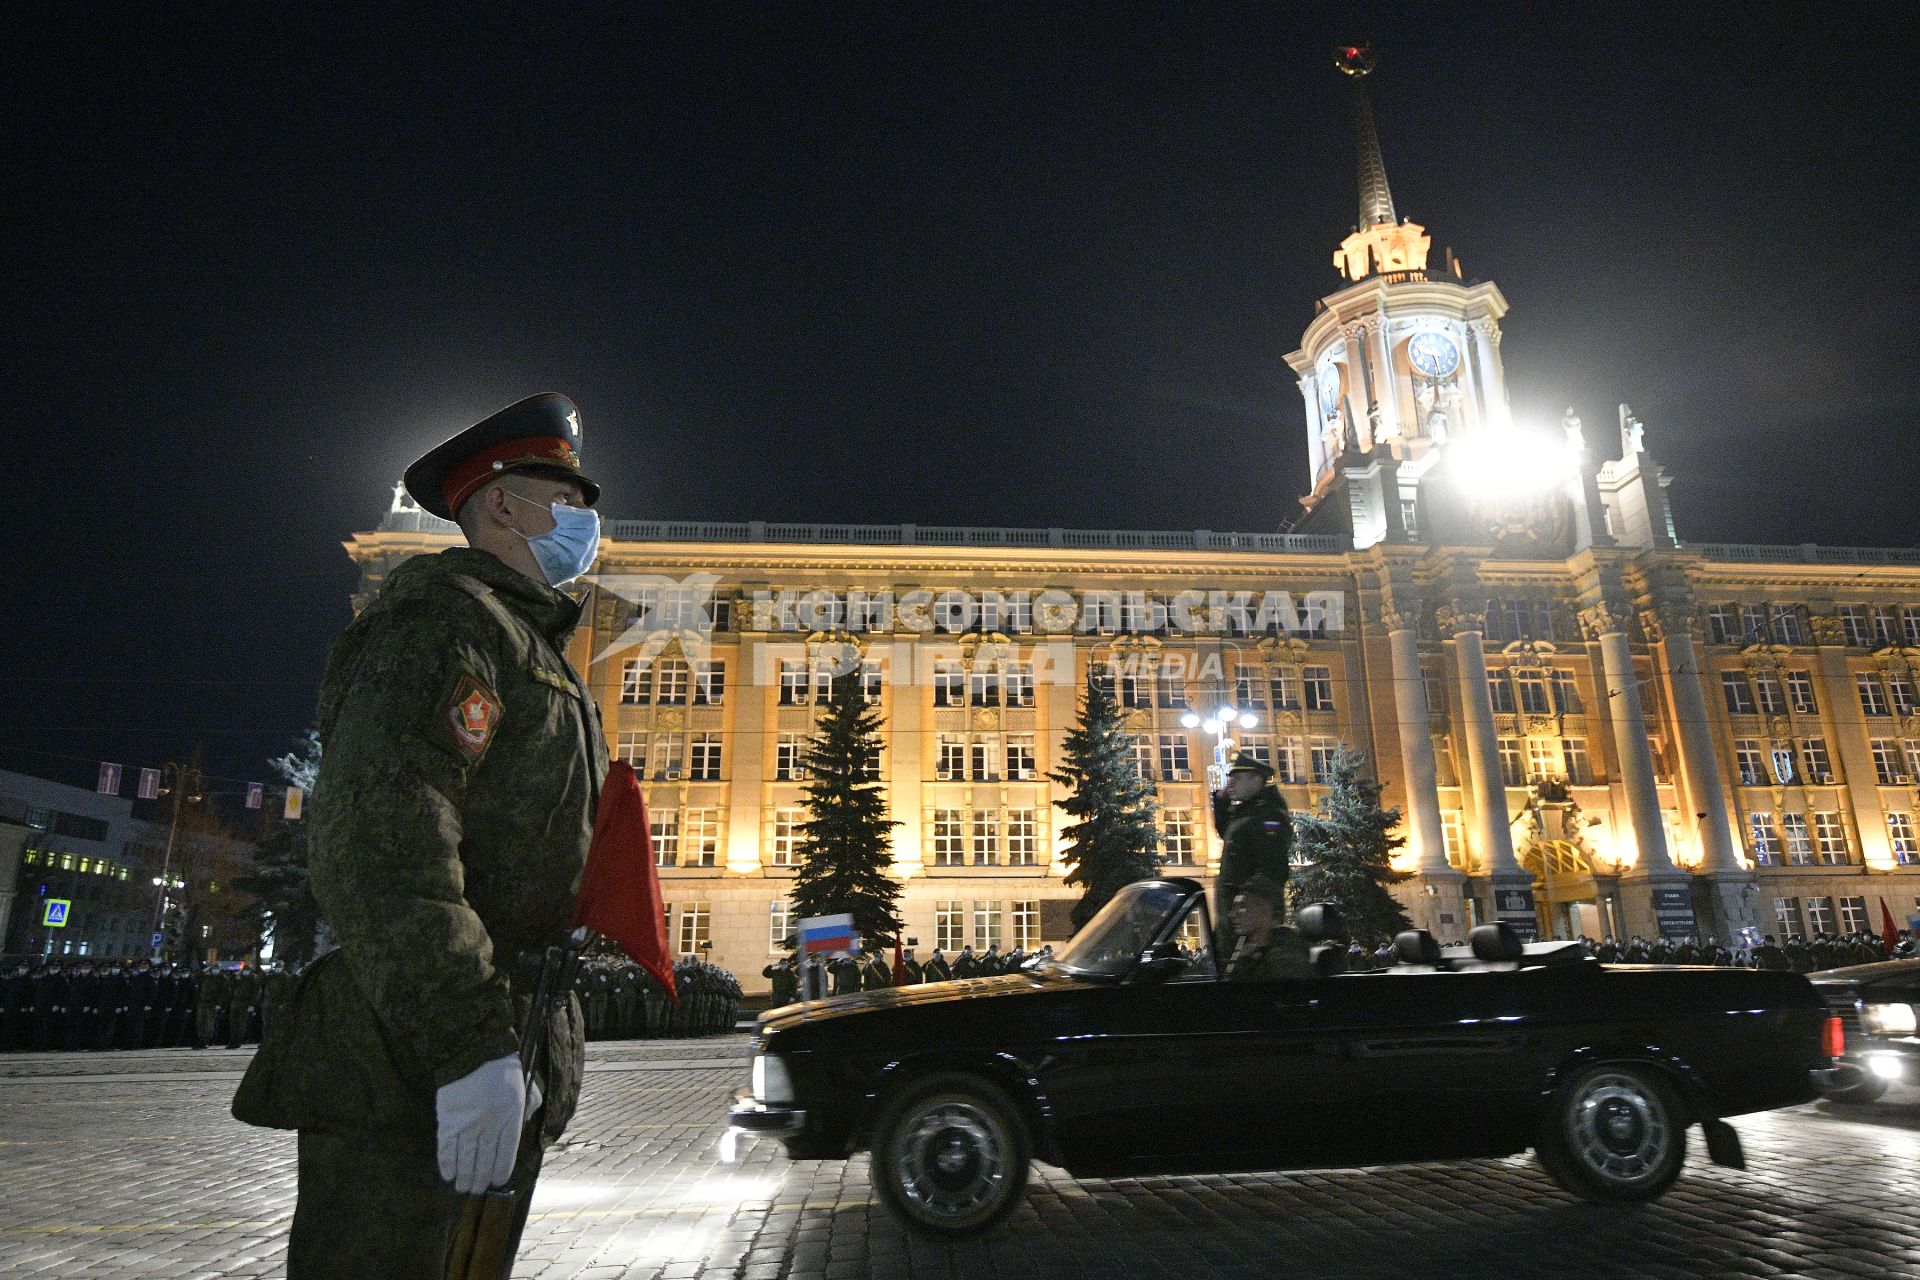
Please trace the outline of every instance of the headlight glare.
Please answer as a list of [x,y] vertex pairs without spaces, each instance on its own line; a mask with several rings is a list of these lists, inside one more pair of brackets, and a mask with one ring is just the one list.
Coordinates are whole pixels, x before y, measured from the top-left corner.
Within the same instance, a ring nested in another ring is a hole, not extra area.
[[783,1061],[776,1055],[762,1053],[754,1056],[751,1067],[751,1091],[756,1100],[763,1103],[789,1103],[793,1101],[793,1092],[790,1076]]
[[1860,1010],[1863,1029],[1871,1035],[1894,1037],[1915,1035],[1917,1023],[1915,1005],[1901,1003],[1863,1003]]

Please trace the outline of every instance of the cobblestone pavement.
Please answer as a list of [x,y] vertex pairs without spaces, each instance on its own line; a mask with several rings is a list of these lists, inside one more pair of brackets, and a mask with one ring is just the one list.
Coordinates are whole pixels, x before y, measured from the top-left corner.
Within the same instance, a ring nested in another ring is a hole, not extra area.
[[[1286,1276],[1392,1280],[1550,1277],[1920,1276],[1920,1088],[1901,1087],[1873,1108],[1809,1107],[1737,1120],[1751,1166],[1743,1174],[1708,1165],[1697,1140],[1683,1180],[1658,1204],[1632,1208],[1592,1207],[1557,1190],[1528,1158],[1313,1173],[1076,1182],[1041,1166],[1016,1213],[984,1238],[950,1245],[913,1238],[872,1201],[866,1161],[790,1163],[772,1142],[754,1145],[731,1167],[713,1160],[725,1095],[744,1078],[748,1040],[744,1037],[592,1046],[581,1116],[541,1180],[516,1276],[553,1280],[898,1277],[927,1280],[1175,1275],[1190,1280]],[[279,1275],[293,1195],[293,1136],[240,1127],[225,1110],[247,1052],[171,1050],[129,1054],[19,1055],[0,1060],[0,1276],[180,1277]]]

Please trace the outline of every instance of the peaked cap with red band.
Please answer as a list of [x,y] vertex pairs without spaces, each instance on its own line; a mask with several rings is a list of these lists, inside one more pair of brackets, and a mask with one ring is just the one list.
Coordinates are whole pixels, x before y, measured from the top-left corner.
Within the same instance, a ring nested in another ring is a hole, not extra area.
[[453,520],[462,504],[490,480],[510,471],[546,472],[576,481],[583,487],[586,504],[592,506],[600,496],[600,487],[582,473],[579,453],[580,427],[579,412],[571,400],[559,393],[542,393],[510,405],[430,450],[407,469],[404,478],[405,488],[422,509],[443,519]]

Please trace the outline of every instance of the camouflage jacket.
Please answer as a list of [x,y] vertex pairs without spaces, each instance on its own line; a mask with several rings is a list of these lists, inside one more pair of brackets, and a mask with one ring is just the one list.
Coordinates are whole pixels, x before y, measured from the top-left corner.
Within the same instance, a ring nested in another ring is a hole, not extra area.
[[1228,980],[1302,980],[1312,976],[1309,949],[1302,935],[1290,928],[1278,927],[1274,931],[1268,943],[1259,947],[1250,946],[1247,938],[1241,937],[1225,970]]
[[[318,711],[324,761],[312,800],[310,869],[315,897],[342,946],[297,979],[282,1046],[264,1046],[255,1068],[270,1079],[244,1083],[234,1111],[253,1101],[258,1123],[324,1127],[352,1113],[433,1113],[432,1090],[516,1049],[533,980],[519,955],[558,939],[568,927],[608,755],[595,702],[563,654],[580,616],[574,601],[480,551],[462,548],[408,560],[391,574],[381,594],[337,640],[330,654]],[[557,1136],[577,1099],[583,1038],[577,1003],[564,998],[552,1019],[543,1078],[549,1136]]]

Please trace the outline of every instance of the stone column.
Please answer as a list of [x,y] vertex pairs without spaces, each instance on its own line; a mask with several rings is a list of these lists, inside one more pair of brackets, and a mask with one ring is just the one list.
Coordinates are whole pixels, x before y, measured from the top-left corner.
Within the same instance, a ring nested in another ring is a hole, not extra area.
[[[1874,864],[1883,866],[1891,862],[1883,807],[1867,733],[1859,727],[1864,718],[1853,671],[1849,666],[1843,625],[1837,612],[1813,614],[1809,620],[1817,649],[1815,668],[1822,727],[1839,774],[1841,803],[1852,811],[1863,862],[1876,854]],[[1886,718],[1884,732],[1891,733],[1895,720]]]
[[889,769],[888,786],[889,815],[901,823],[893,832],[893,872],[905,881],[925,870],[924,835],[921,804],[924,761],[923,697],[928,696],[922,679],[931,673],[919,671],[920,652],[916,632],[897,631],[889,644],[875,646],[877,657],[884,648],[888,662],[883,700]]
[[740,669],[728,673],[730,677],[725,693],[729,748],[724,759],[728,786],[728,824],[725,861],[728,872],[741,875],[757,871],[764,865],[762,850],[767,795],[765,783],[772,773],[767,756],[774,750],[770,738],[769,705],[778,689],[755,680],[756,648],[767,641],[742,639],[736,660]]
[[1379,408],[1379,429],[1386,437],[1397,437],[1406,435],[1401,420],[1397,376],[1393,365],[1385,315],[1381,315],[1369,324],[1370,336],[1374,338],[1372,354],[1375,358],[1377,373],[1374,382],[1374,392]]
[[1612,731],[1638,854],[1634,868],[1622,877],[1623,903],[1629,932],[1651,937],[1660,932],[1654,911],[1655,891],[1689,887],[1692,878],[1673,864],[1666,843],[1661,808],[1629,637],[1633,614],[1625,607],[1604,601],[1581,612],[1581,621],[1600,648]]
[[1381,610],[1381,620],[1389,639],[1398,737],[1406,794],[1406,820],[1418,862],[1416,873],[1422,891],[1415,903],[1418,924],[1440,937],[1457,936],[1465,919],[1465,875],[1447,863],[1437,789],[1437,772],[1423,672],[1419,661],[1417,627],[1421,604],[1417,598],[1397,598]]
[[1488,873],[1497,878],[1526,875],[1514,856],[1505,788],[1499,764],[1498,743],[1489,691],[1483,641],[1485,613],[1455,604],[1440,610],[1440,627],[1454,638],[1457,672],[1462,688],[1464,729],[1468,750],[1468,770],[1475,803],[1474,822],[1475,843]]
[[1299,385],[1305,404],[1306,419],[1309,426],[1308,438],[1310,470],[1310,481],[1317,481],[1326,461],[1322,453],[1322,442],[1326,425],[1319,412],[1318,375],[1309,374],[1299,378]]
[[1669,687],[1676,720],[1676,738],[1689,794],[1689,813],[1698,816],[1703,853],[1702,874],[1711,882],[1712,918],[1702,926],[1723,941],[1735,937],[1740,929],[1756,924],[1757,877],[1740,862],[1723,779],[1713,741],[1695,638],[1699,620],[1692,610],[1676,603],[1644,616],[1650,632],[1659,638],[1662,668]]

